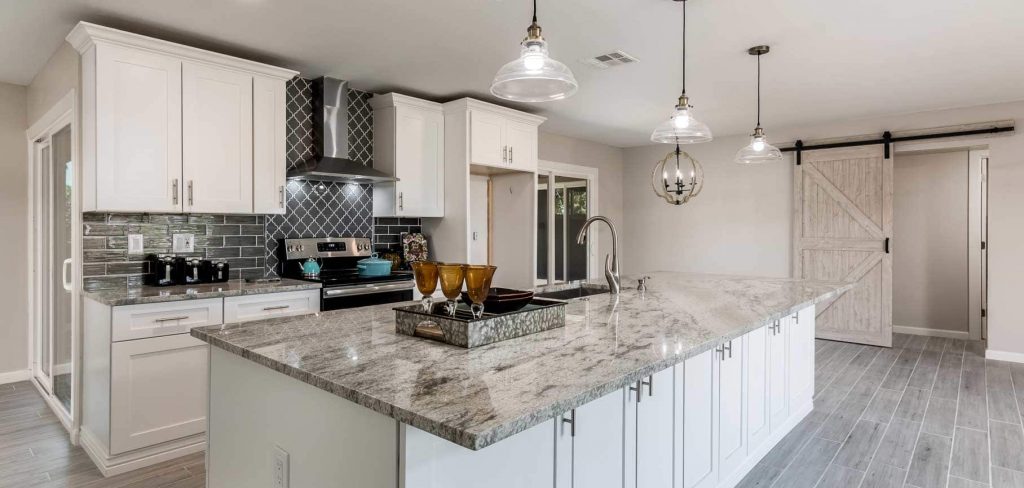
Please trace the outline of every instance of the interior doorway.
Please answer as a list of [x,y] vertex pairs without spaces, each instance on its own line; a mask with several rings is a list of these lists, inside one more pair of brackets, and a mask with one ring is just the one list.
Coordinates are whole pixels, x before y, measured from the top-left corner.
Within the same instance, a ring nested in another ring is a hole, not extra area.
[[597,267],[595,261],[598,240],[596,232],[582,244],[577,243],[576,237],[587,219],[597,214],[596,182],[597,174],[594,168],[550,162],[541,162],[537,176],[537,201],[536,284],[542,285],[582,280],[592,278]]
[[60,420],[72,433],[72,441],[76,442],[76,413],[78,393],[78,355],[76,326],[79,312],[80,232],[81,227],[76,151],[74,96],[72,91],[27,131],[30,166],[30,310],[31,364],[33,381]]
[[894,171],[894,228],[893,243],[896,256],[893,275],[893,332],[978,340],[984,338],[985,304],[984,288],[987,262],[987,149],[964,147],[944,148],[940,147],[915,150],[898,150]]

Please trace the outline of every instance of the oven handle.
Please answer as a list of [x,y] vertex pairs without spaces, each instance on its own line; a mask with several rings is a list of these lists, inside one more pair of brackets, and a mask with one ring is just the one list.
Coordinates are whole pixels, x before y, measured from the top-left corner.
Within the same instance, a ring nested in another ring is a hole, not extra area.
[[323,296],[326,298],[332,297],[361,295],[392,291],[396,291],[412,289],[416,286],[412,280],[398,283],[377,285],[369,285],[354,287],[332,288],[323,290]]

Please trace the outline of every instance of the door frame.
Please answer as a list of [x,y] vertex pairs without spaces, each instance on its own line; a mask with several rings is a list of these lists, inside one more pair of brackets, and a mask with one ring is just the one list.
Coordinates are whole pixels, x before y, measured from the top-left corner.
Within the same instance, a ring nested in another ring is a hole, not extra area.
[[[80,127],[77,92],[72,88],[25,132],[28,158],[26,163],[29,177],[28,204],[26,219],[28,243],[26,260],[29,296],[28,303],[28,352],[30,375],[33,383],[69,433],[73,444],[77,445],[81,419],[81,292],[82,230],[81,198],[82,188],[80,137]],[[72,200],[72,259],[71,274],[72,331],[71,345],[72,367],[72,396],[70,417],[52,396],[36,381],[35,360],[35,324],[40,315],[38,289],[42,282],[40,273],[48,271],[36,266],[38,257],[34,249],[38,246],[34,218],[34,213],[43,195],[38,188],[41,183],[35,152],[37,140],[47,136],[70,123],[71,129],[72,176],[75,190]]]
[[[537,176],[554,174],[587,180],[587,207],[588,218],[599,215],[598,199],[599,168],[574,164],[538,159],[537,170]],[[587,275],[588,279],[597,279],[602,275],[598,257],[598,242],[602,234],[600,228],[596,226],[587,231],[589,235],[587,241],[588,266]],[[555,262],[554,233],[548,232],[548,239],[547,273],[548,277],[546,285],[555,283]],[[554,222],[554,192],[548,192],[548,222]]]
[[[981,186],[987,188],[978,194],[969,179],[969,210],[968,269],[969,291],[968,339],[973,340],[983,339],[986,335],[987,317],[981,312],[988,309],[987,296],[988,283],[987,262],[987,252],[989,237],[987,233],[988,219],[987,190],[988,168],[990,159],[989,138],[969,138],[963,139],[936,141],[915,141],[895,143],[893,149],[894,154],[910,154],[932,152],[950,152],[963,151],[968,153],[968,172],[980,171]],[[981,203],[981,214],[979,222],[975,222],[974,202],[977,198]],[[981,248],[981,240],[986,241],[986,250]],[[980,160],[986,160],[983,165]]]

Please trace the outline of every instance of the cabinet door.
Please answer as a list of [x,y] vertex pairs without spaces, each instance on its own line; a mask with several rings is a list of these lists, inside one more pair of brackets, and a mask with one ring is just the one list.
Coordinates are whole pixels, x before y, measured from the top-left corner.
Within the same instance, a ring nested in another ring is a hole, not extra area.
[[623,391],[619,390],[579,407],[572,413],[575,426],[575,435],[573,435],[572,478],[574,488],[619,488],[623,487],[624,469],[623,463],[624,443],[624,420],[625,400]]
[[514,121],[506,121],[506,143],[508,147],[508,168],[522,171],[535,172],[537,168],[537,148],[538,130],[536,126]]
[[750,454],[763,442],[770,432],[768,397],[768,375],[769,367],[768,358],[769,354],[768,343],[769,327],[765,326],[754,330],[745,335],[744,351],[745,355],[746,409],[747,450]]
[[814,333],[813,306],[796,313],[789,318],[790,329],[789,338],[789,403],[792,411],[807,405],[812,401],[814,385]]
[[285,81],[258,76],[253,78],[253,212],[261,214],[285,214],[285,191],[287,164],[286,157],[286,90]]
[[253,213],[253,80],[250,74],[186,62],[182,71],[183,175],[185,183],[185,211],[201,213]]
[[719,459],[719,477],[725,479],[744,462],[747,451],[744,424],[744,355],[744,342],[742,337],[730,341],[723,347],[718,359],[718,401],[717,436]]
[[180,212],[182,208],[182,100],[181,96],[182,64],[179,59],[150,52],[105,44],[96,45],[95,99],[95,180],[96,210],[144,212]]
[[786,318],[780,320],[776,326],[771,328],[768,335],[769,349],[769,367],[768,371],[769,379],[769,394],[770,428],[774,433],[788,418],[789,413],[788,378],[788,335],[790,331]]
[[400,180],[396,183],[398,215],[420,217],[442,217],[444,209],[444,123],[442,113],[399,105],[396,109],[395,132],[396,143],[395,174]]
[[498,167],[507,167],[507,143],[505,139],[505,120],[502,116],[475,110],[470,112],[470,162],[474,164]]
[[677,456],[681,457],[677,472],[682,472],[682,488],[702,488],[716,486],[718,479],[717,446],[715,435],[715,426],[717,401],[716,397],[717,389],[718,355],[713,349],[687,359],[684,363],[683,374],[676,374],[676,396],[675,415],[677,426],[681,426],[677,435]]
[[111,347],[110,448],[111,454],[117,454],[205,432],[208,403],[208,345],[186,334],[169,336],[113,343]]
[[675,383],[674,368],[668,368],[653,375],[642,382],[636,407],[636,431],[635,486],[639,488],[672,488],[673,478],[673,445],[674,387]]

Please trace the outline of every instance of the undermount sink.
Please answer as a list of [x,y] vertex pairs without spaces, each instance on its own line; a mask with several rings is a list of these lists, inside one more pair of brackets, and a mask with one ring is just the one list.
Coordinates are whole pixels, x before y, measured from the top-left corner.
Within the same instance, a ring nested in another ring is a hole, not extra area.
[[561,290],[535,293],[536,297],[560,300],[566,300],[582,298],[594,295],[602,294],[606,294],[610,291],[608,287],[596,285],[581,285]]

